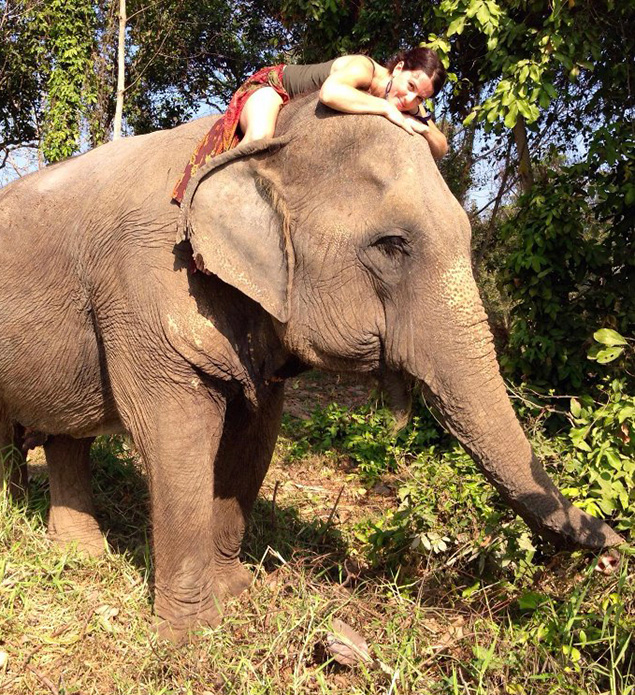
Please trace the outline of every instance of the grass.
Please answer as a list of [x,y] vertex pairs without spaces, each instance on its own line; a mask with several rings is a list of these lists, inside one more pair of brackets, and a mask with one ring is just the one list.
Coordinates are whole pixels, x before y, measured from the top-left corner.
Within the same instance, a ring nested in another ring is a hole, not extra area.
[[[549,694],[624,695],[635,694],[635,593],[632,564],[625,556],[618,571],[608,576],[595,571],[596,558],[580,553],[555,555],[529,538],[523,525],[505,512],[459,454],[438,451],[408,467],[398,464],[383,477],[360,476],[348,453],[305,444],[298,419],[288,421],[256,508],[243,555],[254,574],[253,588],[229,602],[220,628],[202,631],[195,642],[179,649],[153,637],[147,491],[132,450],[119,438],[103,439],[95,450],[95,499],[113,551],[95,561],[51,546],[44,535],[48,496],[45,470],[34,472],[28,502],[21,506],[0,495],[0,692],[8,694],[166,694],[365,693],[435,695],[545,695]],[[356,629],[368,642],[374,663],[348,668],[335,663],[325,645],[336,617]],[[402,531],[403,540],[380,547],[372,529]],[[428,541],[411,548],[414,535],[423,533]],[[428,543],[436,535],[447,540],[445,548]],[[395,521],[395,512],[410,509],[403,523]]]

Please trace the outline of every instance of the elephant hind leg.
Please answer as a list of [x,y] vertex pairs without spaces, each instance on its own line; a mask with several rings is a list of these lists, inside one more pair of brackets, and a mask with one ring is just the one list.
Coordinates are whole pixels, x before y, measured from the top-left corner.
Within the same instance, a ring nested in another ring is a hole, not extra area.
[[10,495],[15,499],[22,499],[26,494],[28,487],[28,478],[25,454],[23,447],[24,431],[20,425],[11,422],[3,416],[1,405],[0,407],[0,487],[5,480]]
[[48,536],[55,542],[62,545],[76,543],[79,550],[94,558],[104,553],[105,541],[95,517],[92,497],[89,452],[94,438],[74,439],[68,436],[56,435],[48,438],[44,445],[49,474],[51,501],[48,526]]

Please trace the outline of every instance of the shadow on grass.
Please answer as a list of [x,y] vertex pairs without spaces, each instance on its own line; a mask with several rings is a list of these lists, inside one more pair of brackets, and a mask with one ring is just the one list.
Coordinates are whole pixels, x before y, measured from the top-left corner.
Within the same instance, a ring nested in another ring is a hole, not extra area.
[[[91,450],[92,484],[96,515],[100,526],[107,536],[110,547],[116,553],[129,552],[135,565],[143,569],[148,568],[149,546],[149,528],[150,512],[147,482],[125,438],[118,436],[104,436],[97,439]],[[46,526],[50,505],[50,489],[46,466],[31,466],[28,494],[25,500],[18,502],[30,517],[38,520],[42,525]]]
[[[127,555],[135,566],[147,575],[151,585],[154,579],[152,566],[150,502],[147,479],[135,453],[124,437],[99,437],[91,451],[93,489],[97,518],[113,552]],[[317,583],[340,584],[346,579],[348,561],[352,558],[349,545],[337,527],[318,518],[306,518],[306,511],[302,516],[298,507],[283,504],[259,497],[256,502],[245,536],[241,558],[251,564],[261,563],[267,573],[280,567],[279,555],[286,561],[293,561],[303,565]],[[36,475],[30,481],[27,512],[36,517],[45,525],[50,503],[49,487],[46,475]],[[377,563],[364,573],[366,579],[407,581],[417,573],[416,568],[409,568],[405,563]],[[447,571],[429,574],[422,593],[434,596],[449,579]],[[464,584],[458,577],[453,577],[454,581]]]
[[265,571],[272,571],[279,566],[278,560],[266,551],[270,547],[287,561],[292,558],[305,560],[317,574],[335,582],[341,582],[344,564],[349,556],[349,548],[342,535],[335,527],[317,518],[309,521],[302,519],[297,508],[292,506],[273,505],[271,501],[259,498],[256,502],[245,537],[242,554],[251,562],[259,563],[262,559]]
[[[98,437],[91,450],[93,492],[97,518],[113,552],[129,555],[133,564],[142,570],[152,573],[150,500],[147,479],[131,445],[121,436]],[[348,548],[338,530],[318,519],[307,521],[301,519],[298,509],[292,506],[272,505],[271,501],[259,498],[252,514],[243,546],[242,557],[249,562],[259,562],[269,546],[286,558],[305,558],[314,568],[319,557],[320,567],[334,581],[338,581],[340,569],[348,555]],[[25,502],[27,513],[45,525],[50,505],[49,481],[46,473],[38,471],[29,481],[29,493]],[[275,558],[269,557],[263,564],[268,571],[278,567]]]

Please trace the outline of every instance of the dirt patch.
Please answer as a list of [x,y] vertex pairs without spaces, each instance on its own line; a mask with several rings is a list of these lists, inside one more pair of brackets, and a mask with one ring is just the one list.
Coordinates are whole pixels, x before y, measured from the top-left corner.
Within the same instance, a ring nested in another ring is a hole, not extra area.
[[352,409],[367,403],[372,396],[376,383],[372,378],[356,375],[336,374],[315,371],[311,371],[291,379],[287,380],[285,387],[285,413],[306,420],[317,407],[324,407],[333,402]]

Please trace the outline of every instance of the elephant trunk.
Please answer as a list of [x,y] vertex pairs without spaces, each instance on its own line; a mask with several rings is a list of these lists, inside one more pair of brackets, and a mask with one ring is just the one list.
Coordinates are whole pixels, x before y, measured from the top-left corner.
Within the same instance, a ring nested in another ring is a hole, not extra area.
[[[624,540],[601,520],[592,517],[573,505],[558,490],[534,453],[515,416],[506,394],[502,393],[490,394],[490,399],[483,398],[483,391],[477,395],[474,391],[485,386],[472,383],[465,384],[449,383],[436,392],[423,382],[423,389],[430,401],[440,412],[449,431],[456,436],[509,506],[523,518],[530,528],[547,540],[561,547],[575,546],[596,549],[619,544]],[[461,400],[460,407],[454,399]]]
[[[401,365],[422,384],[424,393],[440,414],[450,432],[456,436],[503,498],[526,522],[532,530],[560,547],[573,546],[596,549],[619,544],[624,540],[606,524],[572,505],[558,490],[533,452],[512,408],[498,367],[491,335],[470,269],[460,286],[454,291],[451,282],[445,284],[445,295],[437,296],[433,306],[428,303],[428,309],[437,313],[434,321],[426,323],[427,331],[423,340],[413,338],[412,332],[407,340],[406,360]],[[452,326],[452,339],[447,331],[439,327]]]

